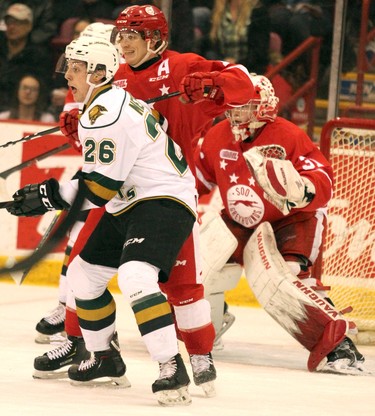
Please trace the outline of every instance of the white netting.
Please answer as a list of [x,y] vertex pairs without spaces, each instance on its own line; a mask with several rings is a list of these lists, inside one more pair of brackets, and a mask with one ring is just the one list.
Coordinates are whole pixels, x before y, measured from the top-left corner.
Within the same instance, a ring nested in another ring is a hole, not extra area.
[[349,319],[354,320],[361,331],[375,331],[375,182],[375,130],[369,130],[342,127],[333,129],[331,134],[330,157],[335,176],[335,188],[334,197],[329,206],[328,217],[328,229],[323,257],[322,279],[324,283],[331,286],[330,296],[339,310],[351,305],[354,311],[348,315]]

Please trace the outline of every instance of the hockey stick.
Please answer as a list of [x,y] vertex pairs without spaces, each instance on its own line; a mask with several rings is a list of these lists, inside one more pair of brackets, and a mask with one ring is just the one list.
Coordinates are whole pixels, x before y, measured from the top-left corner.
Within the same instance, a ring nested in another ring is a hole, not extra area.
[[181,95],[181,93],[180,91],[176,91],[165,95],[162,95],[158,97],[155,97],[144,101],[148,104],[158,102],[167,99],[177,96]]
[[[58,126],[51,128],[22,138],[14,141],[10,141],[2,145],[0,145],[0,148],[5,148],[9,146],[14,145],[18,143],[28,141],[33,139],[39,137],[54,133],[59,131],[61,127]],[[157,97],[152,98],[145,101],[148,104],[153,103],[177,96],[181,94],[181,92],[177,91],[171,93]]]
[[70,143],[66,143],[50,150],[23,162],[19,164],[0,173],[0,178],[5,179],[11,174],[22,169],[31,165],[36,162],[40,161],[52,155],[67,149],[71,147]]
[[[39,250],[45,243],[51,234],[51,233],[59,219],[63,219],[65,216],[66,211],[57,211],[56,215],[54,217],[45,232],[38,245],[35,250],[35,252]],[[25,268],[22,274],[20,273],[10,273],[11,276],[15,281],[18,285],[21,285],[33,267],[35,265],[30,265],[29,267]]]
[[[52,155],[62,151],[71,147],[70,143],[66,143],[62,145],[52,149],[37,156],[21,163],[0,173],[0,193],[3,197],[8,195],[5,189],[5,182],[7,177],[13,173],[31,165],[36,162],[40,161]],[[29,268],[23,271],[18,271],[10,273],[10,274],[13,279],[17,284],[21,285],[28,273],[30,272],[31,268]],[[39,249],[48,237],[52,230],[53,226],[56,223],[57,215],[47,229],[38,246],[35,250]],[[13,265],[15,262],[15,257],[9,257],[7,262],[7,266]],[[0,203],[0,205],[7,204],[6,203]],[[4,206],[5,208],[8,206]],[[11,204],[7,205],[10,206]]]
[[14,141],[10,141],[2,145],[0,145],[0,148],[4,148],[9,146],[12,145],[16,144],[20,142],[28,141],[38,137],[43,136],[57,132],[60,130],[60,127],[58,126],[30,135]]
[[0,209],[11,207],[13,205],[14,201],[7,201],[3,202],[0,202]]
[[62,221],[60,226],[54,232],[50,234],[50,237],[46,239],[45,243],[43,244],[29,256],[13,265],[0,268],[0,276],[8,273],[10,274],[15,271],[25,270],[32,267],[46,256],[51,251],[54,249],[77,219],[82,205],[85,198],[85,193],[81,181],[79,181],[79,188],[75,199],[66,216]]

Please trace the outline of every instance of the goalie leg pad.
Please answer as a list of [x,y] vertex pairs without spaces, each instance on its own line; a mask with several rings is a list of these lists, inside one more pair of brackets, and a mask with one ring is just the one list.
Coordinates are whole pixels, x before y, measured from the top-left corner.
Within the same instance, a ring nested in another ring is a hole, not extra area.
[[349,322],[323,298],[292,274],[288,266],[278,250],[271,225],[267,221],[258,226],[244,249],[244,265],[246,277],[254,294],[267,313],[274,319],[291,335],[302,345],[310,351],[311,355],[308,362],[308,370],[313,371],[319,368],[325,356],[339,344],[349,329]]
[[227,290],[227,287],[218,289],[214,286],[221,280],[216,278],[217,273],[221,271],[226,264],[230,257],[234,252],[238,245],[237,240],[223,221],[219,213],[215,212],[207,212],[201,218],[202,222],[199,233],[200,247],[202,266],[202,280],[204,284],[206,293],[217,292]]

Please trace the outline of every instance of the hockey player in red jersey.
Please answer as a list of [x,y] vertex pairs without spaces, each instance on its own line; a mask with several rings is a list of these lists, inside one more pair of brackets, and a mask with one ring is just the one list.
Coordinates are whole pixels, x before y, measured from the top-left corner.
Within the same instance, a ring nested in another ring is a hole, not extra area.
[[[329,163],[301,128],[278,116],[278,101],[271,83],[266,77],[251,74],[255,91],[246,105],[226,112],[226,119],[212,127],[196,149],[195,160],[200,195],[218,186],[224,207],[216,218],[202,216],[202,241],[208,241],[201,246],[203,263],[214,264],[217,250],[213,242],[214,237],[218,238],[220,222],[224,229],[222,241],[217,243],[226,254],[226,258],[220,258],[225,263],[237,263],[244,267],[247,280],[267,312],[304,346],[310,351],[308,370],[317,370],[348,373],[362,373],[364,359],[347,335],[354,329],[353,323],[346,321],[341,314],[334,309],[321,282],[311,276],[311,267],[317,258],[326,221],[326,208],[333,191],[333,173]],[[205,269],[204,282],[217,278],[221,271],[213,266]],[[215,220],[214,232],[204,224]],[[232,238],[235,244],[228,243]],[[210,239],[210,233],[216,234]]]
[[[179,145],[192,171],[194,172],[193,151],[194,145],[212,124],[214,118],[230,108],[244,104],[253,88],[248,71],[242,65],[232,65],[219,61],[208,61],[195,54],[179,54],[175,52],[167,51],[168,26],[163,13],[154,6],[131,6],[121,13],[117,21],[117,27],[120,32],[120,43],[126,63],[121,65],[115,77],[115,84],[132,93],[135,97],[145,100],[180,90],[182,96],[155,102],[154,107],[168,122],[167,132]],[[190,356],[195,384],[202,386],[216,377],[211,355],[215,334],[210,315],[210,305],[204,298],[204,292],[200,274],[199,258],[189,256],[192,246],[196,248],[194,252],[198,252],[196,245],[198,224],[180,252],[175,266],[172,270],[167,283],[160,283],[163,292],[167,294],[168,300],[173,306],[178,330]],[[74,362],[74,352],[77,348],[81,334],[74,309],[68,305],[65,326],[70,342],[68,350],[64,345],[57,349],[63,353],[50,354],[46,369],[46,374]],[[101,210],[92,210],[73,249],[72,256],[78,253],[91,233],[102,214]],[[77,120],[72,113],[64,113],[61,118],[62,130],[72,141],[76,140]],[[35,363],[40,373],[41,362],[45,363],[45,358],[37,357]],[[183,296],[179,286],[183,281],[186,288]],[[71,359],[68,363],[64,358],[68,353]]]

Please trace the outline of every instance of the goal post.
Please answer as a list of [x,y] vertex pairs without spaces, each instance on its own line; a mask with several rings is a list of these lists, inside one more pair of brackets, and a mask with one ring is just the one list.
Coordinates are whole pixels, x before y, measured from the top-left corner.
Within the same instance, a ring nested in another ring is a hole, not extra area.
[[335,184],[333,197],[329,204],[327,228],[325,233],[322,254],[314,271],[320,277],[324,284],[331,287],[330,296],[337,308],[341,310],[352,305],[353,311],[347,316],[357,324],[360,332],[356,339],[357,343],[375,344],[375,120],[347,118],[336,118],[326,123],[321,132],[320,148],[333,167]]

